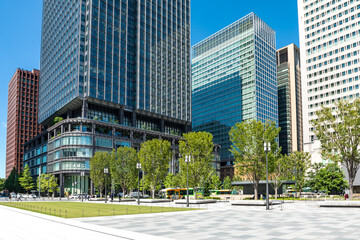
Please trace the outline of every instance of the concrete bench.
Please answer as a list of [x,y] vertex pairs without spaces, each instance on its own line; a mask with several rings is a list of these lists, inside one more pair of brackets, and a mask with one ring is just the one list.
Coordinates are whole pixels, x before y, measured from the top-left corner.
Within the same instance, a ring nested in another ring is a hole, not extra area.
[[[217,201],[218,200],[210,199],[202,199],[194,200],[196,199],[191,199],[190,201],[189,199],[189,204],[201,204],[216,203]],[[185,204],[187,203],[186,199],[181,199],[183,200],[174,200],[175,204]]]
[[[260,200],[240,200],[232,202],[232,205],[247,206],[266,206],[266,201]],[[271,200],[269,201],[269,205],[280,205],[281,203],[281,201],[277,201]]]
[[349,207],[360,208],[360,201],[325,201],[317,204],[319,205],[317,206],[322,207]]
[[[141,199],[140,197],[140,202],[143,203],[158,203],[167,202],[171,202],[171,199]],[[136,200],[137,202],[137,199]]]

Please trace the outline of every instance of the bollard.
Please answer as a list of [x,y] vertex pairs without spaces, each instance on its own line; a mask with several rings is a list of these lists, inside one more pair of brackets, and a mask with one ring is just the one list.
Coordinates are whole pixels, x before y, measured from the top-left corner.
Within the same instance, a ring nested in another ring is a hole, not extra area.
[[84,209],[82,209],[82,215],[84,218]]
[[41,207],[41,214],[42,212],[42,205]]

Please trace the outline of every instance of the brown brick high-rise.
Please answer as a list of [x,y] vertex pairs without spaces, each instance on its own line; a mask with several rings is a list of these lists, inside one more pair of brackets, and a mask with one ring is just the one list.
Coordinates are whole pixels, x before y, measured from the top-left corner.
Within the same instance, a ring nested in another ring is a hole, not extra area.
[[17,69],[9,83],[8,90],[8,101],[7,124],[6,155],[6,179],[14,167],[19,171],[22,169],[22,162],[24,147],[23,148],[24,143],[37,135],[41,132],[41,128],[38,124],[38,96],[39,70],[35,69],[31,71]]

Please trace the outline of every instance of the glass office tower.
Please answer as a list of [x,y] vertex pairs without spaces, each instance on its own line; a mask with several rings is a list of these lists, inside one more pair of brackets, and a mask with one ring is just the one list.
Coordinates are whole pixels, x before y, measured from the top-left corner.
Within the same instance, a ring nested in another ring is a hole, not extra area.
[[221,163],[221,177],[232,176],[233,158],[229,150],[231,145],[228,133],[230,129],[235,123],[250,119],[257,119],[262,121],[271,120],[278,124],[278,104],[277,100],[276,59],[275,32],[253,12],[207,38],[192,47],[192,122],[194,131],[207,131],[212,133],[214,137],[214,142],[221,145],[220,155]]
[[[190,109],[191,93],[190,70],[190,0],[74,0],[58,1],[44,0],[43,5],[41,56],[41,71],[39,109],[39,121],[48,128],[48,171],[59,177],[62,191],[80,192],[73,188],[75,182],[86,181],[89,168],[89,159],[97,151],[109,151],[120,146],[132,146],[138,148],[142,141],[153,138],[167,138],[172,144],[174,152],[174,160],[172,164],[172,170],[176,169],[177,143],[182,133],[186,132],[190,129],[191,113]],[[54,124],[54,118],[59,116],[65,120]],[[85,171],[85,179],[80,179],[81,171]]]

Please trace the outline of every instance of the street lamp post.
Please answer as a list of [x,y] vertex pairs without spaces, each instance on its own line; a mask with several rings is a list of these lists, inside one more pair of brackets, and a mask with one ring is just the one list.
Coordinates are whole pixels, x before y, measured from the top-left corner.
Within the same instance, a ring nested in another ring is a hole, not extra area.
[[140,197],[139,199],[140,194],[139,190],[140,182],[140,177],[141,163],[138,163],[137,162],[136,167],[138,170],[138,191],[137,196],[138,194],[137,198],[138,196],[138,205],[140,205]]
[[[80,177],[80,181],[81,195],[81,199],[83,203],[83,195],[84,193],[83,188],[81,184],[81,179]],[[84,177],[85,176],[85,172],[81,172],[81,177]],[[83,185],[85,182],[86,181],[83,181]]]
[[41,166],[39,169],[39,199],[40,201],[41,193]]
[[104,168],[105,180],[105,203],[107,203],[107,180],[108,168]]
[[270,142],[266,141],[264,143],[264,148],[266,155],[266,210],[269,210],[269,194],[268,177],[268,153],[270,149]]
[[189,207],[189,188],[188,179],[189,181],[188,174],[188,165],[191,160],[191,156],[190,155],[186,155],[185,157],[185,161],[187,165],[187,199],[186,206]]

